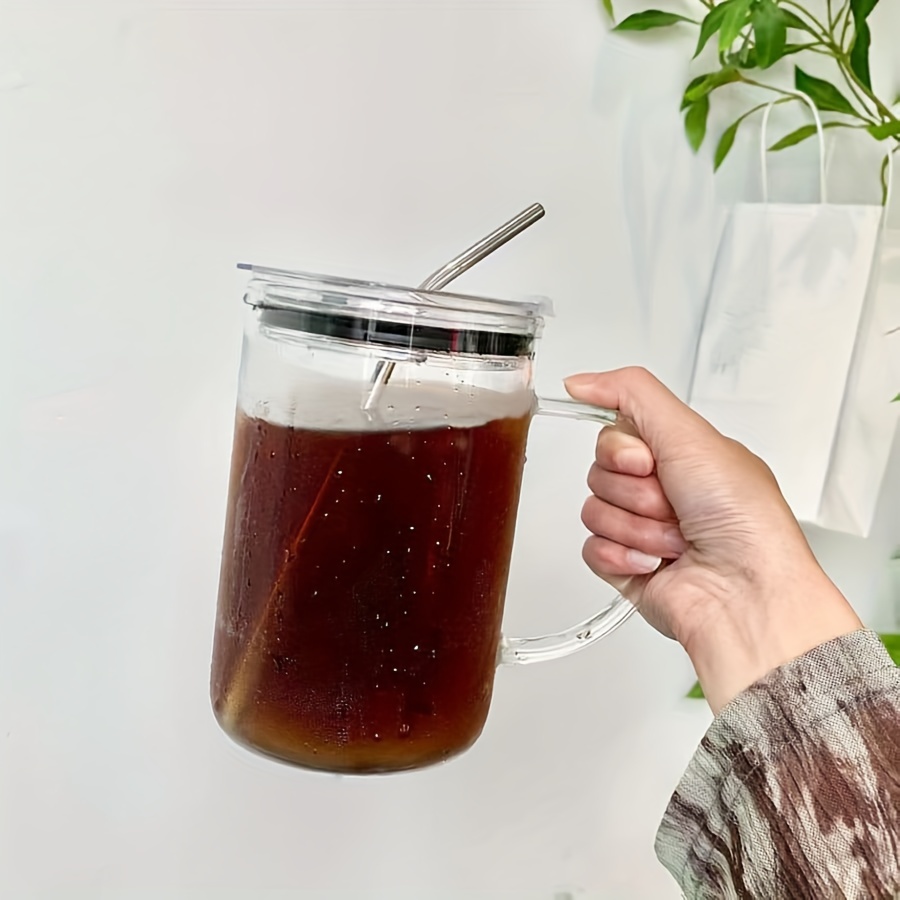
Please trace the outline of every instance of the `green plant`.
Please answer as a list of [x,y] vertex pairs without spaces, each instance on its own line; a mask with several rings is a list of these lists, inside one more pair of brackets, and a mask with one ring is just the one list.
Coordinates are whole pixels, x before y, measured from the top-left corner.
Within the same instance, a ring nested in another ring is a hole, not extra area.
[[[696,0],[703,17],[694,18],[654,9],[633,13],[614,27],[618,32],[637,32],[690,24],[700,28],[694,59],[700,56],[712,41],[716,46],[718,66],[691,79],[684,92],[682,104],[686,137],[696,152],[705,141],[711,96],[729,85],[747,85],[777,95],[777,104],[797,100],[781,79],[769,71],[774,64],[791,56],[805,61],[815,54],[831,59],[843,84],[843,91],[831,82],[808,74],[799,64],[793,67],[793,88],[808,95],[824,115],[824,127],[865,129],[876,140],[887,144],[881,176],[883,190],[886,196],[887,153],[900,150],[900,120],[893,110],[900,104],[900,95],[890,105],[873,91],[869,65],[871,34],[868,21],[879,0],[825,0],[826,8],[818,17],[809,7],[809,0]],[[714,168],[721,166],[733,146],[741,124],[769,104],[760,102],[745,111],[720,135],[714,154]],[[797,144],[817,133],[815,125],[804,125],[784,136],[770,148],[777,151]],[[609,15],[613,17],[612,0],[601,0]]]

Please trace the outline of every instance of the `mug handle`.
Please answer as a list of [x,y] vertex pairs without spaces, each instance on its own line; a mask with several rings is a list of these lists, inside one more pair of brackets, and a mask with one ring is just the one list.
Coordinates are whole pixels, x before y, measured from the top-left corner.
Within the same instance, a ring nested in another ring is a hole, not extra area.
[[[572,654],[592,644],[611,633],[626,621],[637,609],[621,595],[617,596],[592,617],[564,631],[536,637],[519,638],[502,636],[498,653],[498,663],[505,665],[525,665],[564,657]],[[615,411],[592,406],[565,399],[550,399],[538,398],[535,414],[547,416],[594,422],[603,426],[615,424],[619,418]]]

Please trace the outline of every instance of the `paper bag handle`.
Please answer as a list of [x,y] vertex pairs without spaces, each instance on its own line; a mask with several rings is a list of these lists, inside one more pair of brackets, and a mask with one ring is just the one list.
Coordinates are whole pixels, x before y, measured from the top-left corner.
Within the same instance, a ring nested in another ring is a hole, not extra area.
[[[815,122],[819,143],[819,202],[823,204],[827,202],[827,193],[825,159],[825,150],[824,127],[818,110],[812,99],[802,91],[793,90],[785,92],[806,104],[811,111]],[[774,100],[767,105],[763,113],[761,129],[761,158],[763,202],[769,203],[768,178],[768,147],[767,134],[769,118],[773,106],[782,101]]]

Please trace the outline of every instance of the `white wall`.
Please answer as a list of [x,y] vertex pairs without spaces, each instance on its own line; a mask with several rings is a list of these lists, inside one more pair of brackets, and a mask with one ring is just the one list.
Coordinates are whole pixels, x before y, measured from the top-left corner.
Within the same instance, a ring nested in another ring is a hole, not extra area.
[[[506,296],[549,294],[558,309],[541,351],[539,386],[552,394],[569,371],[645,363],[681,390],[720,221],[708,160],[692,158],[681,136],[676,103],[684,72],[680,51],[610,39],[594,0],[85,0],[0,2],[0,556],[0,895],[18,898],[451,898],[659,898],[678,894],[652,855],[652,836],[669,795],[709,719],[702,705],[680,700],[693,678],[680,650],[636,620],[589,654],[542,668],[500,672],[491,719],[476,748],[445,767],[395,778],[341,779],[289,770],[242,754],[217,731],[208,708],[207,677],[240,335],[240,259],[410,283],[534,199],[546,204],[548,218],[460,281],[459,287]],[[506,624],[512,631],[553,629],[589,612],[599,587],[581,566],[579,512],[593,437],[590,427],[535,425]],[[879,568],[900,529],[888,502],[869,542],[815,535],[823,560],[848,592],[874,616]],[[751,179],[749,141],[722,186]]]

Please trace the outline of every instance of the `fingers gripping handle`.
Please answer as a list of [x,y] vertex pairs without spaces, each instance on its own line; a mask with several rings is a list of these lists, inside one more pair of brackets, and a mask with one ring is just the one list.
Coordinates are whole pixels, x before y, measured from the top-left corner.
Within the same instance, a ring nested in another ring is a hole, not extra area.
[[[595,615],[567,630],[547,635],[525,638],[501,637],[498,663],[510,665],[523,665],[561,658],[572,654],[592,644],[611,633],[627,620],[635,611],[635,607],[621,595],[617,595]],[[618,417],[617,412],[566,400],[551,400],[539,399],[536,414],[592,422],[602,426],[615,424]]]

